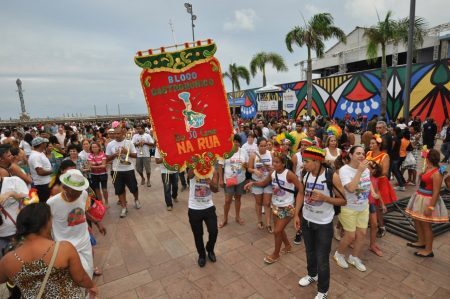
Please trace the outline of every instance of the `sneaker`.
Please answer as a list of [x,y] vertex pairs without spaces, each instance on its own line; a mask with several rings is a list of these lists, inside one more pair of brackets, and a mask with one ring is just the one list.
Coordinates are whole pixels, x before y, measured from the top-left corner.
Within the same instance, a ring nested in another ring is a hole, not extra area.
[[140,209],[142,207],[140,201],[139,200],[135,200],[135,207],[136,209]]
[[185,191],[187,189],[187,185],[183,185],[181,189],[181,192]]
[[316,296],[315,295],[315,299],[327,299],[328,297],[328,292],[324,293],[318,292]]
[[313,277],[306,275],[306,276],[300,279],[299,281],[299,285],[303,287],[305,287],[309,285],[314,282],[316,282],[318,281],[318,277],[317,275]]
[[296,233],[293,243],[294,241],[294,244],[298,245],[301,244],[302,237],[302,233],[301,231]]
[[172,206],[168,206],[167,209],[167,211],[172,211],[173,209],[173,207]]
[[366,267],[365,266],[362,262],[358,257],[355,257],[351,255],[349,255],[348,260],[347,258],[348,263],[352,265],[358,269],[359,271],[364,272],[366,271]]
[[384,227],[379,227],[377,233],[377,238],[381,238],[385,236],[386,232],[386,228]]
[[120,218],[125,218],[127,214],[127,208],[122,208],[120,215]]
[[407,188],[403,187],[398,186],[394,188],[394,190],[399,191],[405,191],[406,189]]
[[413,182],[409,181],[408,183],[407,181],[407,185],[411,186],[415,186],[417,185]]
[[346,269],[348,268],[348,264],[345,259],[345,256],[337,251],[336,251],[333,257],[336,262],[337,262],[338,266],[342,267],[342,268]]
[[333,235],[336,240],[339,241],[341,240],[341,231],[337,226],[333,226],[333,230],[334,234]]
[[173,198],[174,203],[175,202],[179,202],[177,198]]

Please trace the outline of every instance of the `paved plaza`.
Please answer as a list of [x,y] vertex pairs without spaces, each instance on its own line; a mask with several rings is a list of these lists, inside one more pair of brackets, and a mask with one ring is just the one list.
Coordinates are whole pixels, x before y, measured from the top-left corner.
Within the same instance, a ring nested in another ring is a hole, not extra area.
[[[242,215],[246,222],[242,226],[234,221],[234,211],[232,207],[228,226],[219,230],[216,252],[218,260],[215,264],[210,262],[203,268],[197,267],[197,255],[187,215],[188,190],[181,192],[172,212],[166,211],[158,165],[153,164],[152,187],[140,186],[142,209],[136,210],[130,206],[128,218],[119,219],[119,207],[115,205],[116,197],[111,198],[111,207],[105,221],[108,232],[107,236],[98,238],[98,244],[95,248],[95,264],[103,268],[104,275],[96,279],[102,298],[309,298],[313,298],[317,292],[316,285],[305,288],[298,286],[298,279],[306,273],[306,260],[304,244],[294,246],[293,252],[283,256],[276,264],[266,265],[262,258],[273,250],[273,236],[257,228],[253,196],[247,193],[242,200]],[[450,298],[450,233],[437,238],[434,243],[435,259],[421,259],[413,256],[414,250],[405,246],[406,241],[389,233],[378,242],[386,255],[381,259],[365,249],[362,258],[368,269],[364,274],[352,267],[346,270],[339,267],[331,260],[331,275],[330,298]],[[213,196],[219,218],[223,215],[224,194],[223,190]],[[287,231],[289,236],[294,236],[293,221]],[[409,187],[404,196],[413,192],[414,187]],[[333,241],[332,253],[338,244]]]

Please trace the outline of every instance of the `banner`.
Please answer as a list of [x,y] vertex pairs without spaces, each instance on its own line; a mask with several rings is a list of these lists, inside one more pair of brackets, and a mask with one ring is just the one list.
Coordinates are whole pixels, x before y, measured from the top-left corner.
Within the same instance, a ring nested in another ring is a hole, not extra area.
[[290,113],[295,110],[297,101],[296,93],[292,89],[288,89],[283,95],[283,110],[287,112],[288,113]]
[[278,102],[282,100],[281,95],[277,92],[269,92],[267,93],[262,93],[258,94],[258,111],[279,111]]
[[218,60],[213,56],[217,49],[215,44],[209,39],[205,45],[197,41],[194,47],[190,47],[192,43],[184,45],[183,49],[167,53],[165,48],[160,48],[156,55],[150,49],[145,56],[142,52],[138,52],[134,62],[143,69],[140,76],[143,89],[151,121],[160,152],[166,167],[171,170],[178,170],[183,169],[187,166],[192,167],[198,177],[208,177],[211,173],[217,157],[227,158],[231,155],[233,131],[230,112],[222,77],[222,72]]

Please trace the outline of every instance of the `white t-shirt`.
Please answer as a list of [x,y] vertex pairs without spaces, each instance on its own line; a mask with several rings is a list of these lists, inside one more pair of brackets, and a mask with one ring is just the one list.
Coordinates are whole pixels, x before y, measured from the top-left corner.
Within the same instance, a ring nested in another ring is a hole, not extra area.
[[[172,171],[167,169],[164,165],[163,163],[159,164],[158,164],[160,168],[160,172],[163,173],[171,174],[176,173],[176,171]],[[162,158],[160,154],[159,148],[156,148],[155,151],[155,159],[159,159]]]
[[234,177],[237,177],[237,183],[239,184],[245,181],[245,170],[243,166],[244,163],[248,163],[249,158],[247,152],[240,147],[234,154],[231,158],[225,160],[219,161],[219,164],[224,165],[224,176],[225,184],[227,179]]
[[335,156],[332,155],[328,147],[326,148],[325,149],[326,153],[325,160],[330,162],[334,162],[335,161],[337,157],[341,155],[341,149],[339,148],[335,149],[337,150],[337,155]]
[[37,174],[36,169],[37,168],[39,167],[47,171],[51,171],[52,169],[51,163],[44,153],[39,152],[34,150],[33,149],[28,159],[29,169],[30,167],[30,173],[34,184],[37,185],[44,185],[50,183],[51,177],[50,175],[42,176]]
[[199,210],[203,210],[212,207],[214,204],[212,200],[212,193],[210,189],[210,185],[203,179],[199,179],[194,176],[194,178],[190,179],[190,186],[188,206],[190,209]]
[[263,127],[262,130],[263,137],[267,139],[268,141],[270,138],[270,131],[267,127]]
[[[111,140],[107,145],[105,155],[110,156],[120,151],[120,148],[123,147],[130,150],[130,153],[136,153],[136,149],[132,141],[128,140],[123,140],[119,142],[115,140]],[[134,163],[134,159],[129,158],[128,162],[132,163],[128,165],[120,163],[118,159],[116,157],[113,161],[112,168],[113,171],[127,171],[134,170],[135,166]],[[126,151],[124,151],[125,153],[121,155],[121,160],[125,160],[126,158]]]
[[[140,143],[138,142],[142,141],[146,143],[152,143],[153,145],[154,141],[153,139],[149,134],[145,133],[141,135],[139,134],[137,134],[133,135],[132,140],[133,144]],[[137,148],[137,157],[150,157],[150,146],[149,146],[145,144],[145,145],[142,146],[142,156],[141,153],[141,149]]]
[[314,201],[310,199],[311,194],[313,188],[326,196],[330,196],[330,192],[326,183],[325,169],[322,174],[317,179],[311,173],[305,175],[304,180],[303,178],[305,188],[304,205],[302,210],[302,214],[305,219],[311,222],[318,224],[327,224],[332,222],[334,215],[334,207],[332,204],[322,201]]
[[261,154],[257,151],[255,153],[254,168],[263,174],[261,177],[256,176],[253,172],[252,177],[252,179],[256,181],[261,181],[266,178],[269,174],[272,163],[272,157],[270,152],[268,151],[267,150],[265,154]]
[[57,139],[62,148],[66,147],[64,145],[64,143],[66,135],[65,133],[61,134],[59,132],[55,134],[55,136]]
[[296,176],[301,180],[302,176],[303,166],[303,159],[301,153],[299,151],[295,153],[295,154],[297,158],[297,162],[295,172]]
[[84,190],[78,199],[72,202],[68,202],[62,198],[62,192],[48,199],[47,204],[50,206],[52,215],[52,231],[55,241],[69,241],[78,250],[83,267],[88,274],[92,277],[93,269],[93,261],[92,250],[85,213],[88,203],[88,193]]
[[[367,168],[361,175],[360,182],[359,180],[358,186],[354,192],[349,192],[345,187],[344,189],[347,202],[345,207],[354,210],[358,211],[362,211],[367,208],[369,203],[368,198],[370,191],[371,182],[370,179],[370,172]],[[339,174],[342,184],[344,187],[352,181],[356,174],[357,170],[348,165],[345,165],[339,169]]]
[[31,153],[32,149],[31,145],[27,142],[23,140],[22,140],[19,145],[20,148],[24,150],[26,156],[28,157]]
[[[277,207],[285,207],[290,205],[294,205],[294,194],[281,188],[280,187],[294,191],[296,186],[292,183],[289,183],[287,179],[288,169],[286,169],[280,174],[276,174],[276,171],[272,172],[272,188],[273,192],[272,199],[272,204]],[[278,177],[278,182],[276,181]]]
[[78,157],[82,160],[86,162],[88,159],[89,153],[85,152],[87,151],[82,150],[78,155]]
[[[28,190],[27,186],[24,181],[18,177],[14,176],[12,177],[4,177],[3,180],[1,189],[0,194],[2,194],[13,191],[22,194],[28,194]],[[3,223],[0,227],[0,237],[8,237],[14,235],[16,232],[16,227],[9,217],[5,217],[5,215],[0,211],[0,216],[3,220]],[[19,210],[19,203],[16,199],[12,198],[7,198],[2,205],[9,214],[15,221]]]
[[251,144],[250,145],[247,141],[242,147],[242,149],[246,151],[248,155],[249,156],[254,153],[258,150],[258,147],[256,143],[254,142]]

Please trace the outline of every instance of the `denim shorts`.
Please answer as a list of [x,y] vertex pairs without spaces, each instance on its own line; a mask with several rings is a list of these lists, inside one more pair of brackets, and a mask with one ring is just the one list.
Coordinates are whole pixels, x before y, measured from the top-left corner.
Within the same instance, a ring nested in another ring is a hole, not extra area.
[[230,195],[240,195],[244,194],[244,183],[246,182],[243,182],[233,186],[229,186],[229,187],[225,185],[224,190],[225,190],[225,194]]

